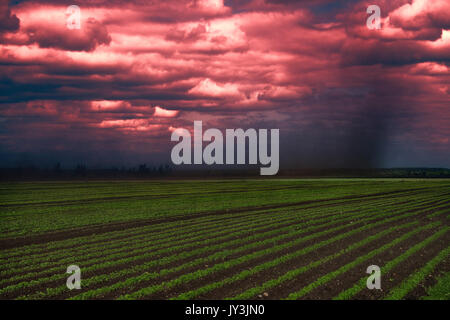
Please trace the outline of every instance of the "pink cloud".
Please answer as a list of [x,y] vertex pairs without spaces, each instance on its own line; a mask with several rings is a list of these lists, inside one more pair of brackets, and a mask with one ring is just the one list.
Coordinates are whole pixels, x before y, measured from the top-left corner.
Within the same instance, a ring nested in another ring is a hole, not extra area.
[[[1,90],[8,93],[0,97],[2,115],[10,128],[41,128],[48,124],[48,134],[60,135],[56,123],[75,128],[89,137],[100,130],[103,137],[158,137],[165,140],[170,128],[191,126],[193,120],[202,119],[213,125],[286,126],[287,130],[317,131],[323,125],[330,132],[358,132],[360,123],[385,115],[403,131],[420,132],[426,128],[408,125],[412,113],[422,114],[428,125],[434,128],[425,135],[437,143],[446,135],[445,122],[447,109],[443,107],[448,99],[450,36],[448,1],[428,0],[379,0],[382,11],[382,30],[372,31],[365,26],[367,1],[351,2],[350,7],[342,6],[335,12],[327,6],[328,1],[248,1],[236,4],[219,0],[203,1],[186,0],[150,1],[97,1],[79,0],[82,11],[82,30],[68,30],[65,26],[65,6],[54,6],[51,1],[24,2],[10,8],[0,5],[0,58]],[[405,142],[413,136],[401,133]],[[317,7],[331,11],[323,14]]]
[[3,32],[14,32],[18,30],[19,29],[20,21],[15,14],[12,14],[7,1],[2,1],[0,4],[0,34]]
[[116,128],[121,130],[130,131],[146,131],[153,130],[161,128],[161,125],[155,124],[150,123],[151,120],[143,119],[128,119],[126,120],[103,120],[98,126],[101,128]]
[[67,25],[66,6],[53,6],[47,5],[37,6],[32,3],[29,4],[25,3],[16,13],[21,22],[18,34],[11,38],[6,38],[11,43],[21,42],[27,44],[37,43],[42,48],[53,48],[71,51],[92,51],[98,46],[103,45],[107,45],[111,42],[111,38],[105,26],[98,20],[90,14],[86,9],[81,16],[81,29],[68,30]]
[[123,106],[125,105],[126,107],[129,106],[129,103],[122,101],[112,101],[104,100],[102,101],[93,101],[91,102],[91,106],[92,110],[101,111],[106,111],[117,110]]
[[218,84],[210,79],[206,78],[208,79],[201,80],[198,84],[188,91],[189,94],[194,95],[226,98],[227,97],[238,97],[241,95],[236,84],[224,83],[226,84]]
[[399,7],[389,14],[392,24],[400,27],[404,29],[414,30],[418,30],[426,28],[450,28],[450,15],[447,13],[450,12],[450,5],[449,1],[443,0],[413,0],[412,3],[407,3]]
[[178,110],[167,110],[162,108],[158,106],[156,106],[155,109],[154,116],[159,117],[172,118],[177,116],[179,112]]

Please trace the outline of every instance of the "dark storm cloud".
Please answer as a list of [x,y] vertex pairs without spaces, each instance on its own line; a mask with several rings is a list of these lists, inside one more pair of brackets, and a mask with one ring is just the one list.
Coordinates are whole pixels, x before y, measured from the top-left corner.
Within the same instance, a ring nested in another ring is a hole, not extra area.
[[29,44],[36,42],[41,48],[55,48],[72,51],[92,51],[99,45],[107,45],[111,42],[111,38],[108,33],[105,27],[93,18],[86,19],[83,29],[77,30],[73,30],[70,36],[67,35],[67,30],[60,27],[56,29],[52,27],[48,28],[47,25],[38,25],[26,29],[26,31],[29,36]]
[[382,11],[382,30],[368,30],[365,24],[367,3],[359,1],[224,1],[217,0],[179,1],[82,1],[77,2],[82,11],[82,29],[69,31],[65,26],[65,10],[70,1],[15,1],[11,7],[1,7],[0,90],[7,93],[0,96],[0,149],[3,163],[25,162],[51,163],[55,158],[74,163],[84,159],[91,163],[109,165],[116,160],[117,164],[156,158],[161,159],[170,154],[170,134],[177,127],[191,128],[194,120],[203,120],[205,127],[230,128],[281,128],[281,164],[286,166],[359,167],[387,166],[405,161],[409,165],[449,165],[449,84],[450,34],[445,1],[429,0],[423,8],[420,1],[378,1]]
[[0,3],[0,34],[3,32],[14,32],[18,30],[20,25],[20,21],[18,17],[14,14],[12,14],[7,1],[5,1]]

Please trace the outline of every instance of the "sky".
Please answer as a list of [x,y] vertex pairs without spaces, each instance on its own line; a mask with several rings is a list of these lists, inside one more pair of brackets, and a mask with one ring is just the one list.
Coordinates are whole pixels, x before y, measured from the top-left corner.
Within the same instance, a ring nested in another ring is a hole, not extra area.
[[[129,166],[144,163],[170,163],[171,133],[177,128],[193,129],[194,120],[203,120],[203,128],[278,128],[280,132],[280,168],[344,167],[450,167],[450,0],[297,1],[259,0],[167,0],[161,1],[117,0],[23,1],[0,2],[0,166],[51,166],[58,162],[68,167],[81,163],[91,167]],[[370,29],[366,26],[368,5],[379,5],[381,14],[381,29]],[[67,28],[69,5],[79,5],[81,16],[80,30]]]

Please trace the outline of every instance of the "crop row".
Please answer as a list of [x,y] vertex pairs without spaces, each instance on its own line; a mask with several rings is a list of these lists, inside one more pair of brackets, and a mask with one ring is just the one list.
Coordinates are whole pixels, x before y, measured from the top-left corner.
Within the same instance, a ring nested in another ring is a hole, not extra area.
[[[284,238],[290,237],[326,227],[344,221],[351,221],[356,215],[350,215],[350,216],[332,221],[327,217],[317,220],[313,220],[289,226],[282,229],[274,229],[272,225],[268,224],[266,228],[270,231],[253,235],[245,238],[239,237],[236,239],[226,242],[220,242],[216,245],[209,245],[204,241],[202,242],[203,246],[192,251],[184,251],[177,255],[168,255],[179,248],[169,248],[164,251],[167,256],[130,268],[123,269],[119,272],[104,274],[83,280],[83,287],[88,287],[99,282],[108,281],[112,279],[134,273],[147,271],[151,267],[159,266],[173,262],[180,259],[184,259],[208,252],[213,252],[222,248],[226,248],[230,246],[245,243],[245,246],[240,246],[234,250],[234,253],[265,244],[260,242],[252,243],[248,241],[256,241],[263,238],[266,243],[272,240],[274,242],[278,241]],[[161,256],[162,252],[151,252],[143,255],[117,261],[109,261],[104,264],[96,265],[92,268],[83,268],[84,271],[98,271],[100,267],[111,267],[123,265],[127,263],[131,263],[136,264],[136,261],[153,257],[157,257]],[[222,258],[233,253],[233,250],[226,249],[222,254]],[[215,260],[221,257],[218,251],[212,256]],[[195,264],[201,264],[204,259],[203,258],[195,260]],[[66,291],[68,290],[63,286],[57,290]],[[299,229],[312,224],[314,226],[304,229]],[[278,236],[272,239],[267,237],[275,235]],[[289,233],[280,235],[280,231]],[[313,224],[325,222],[324,224],[316,225]],[[52,289],[47,289],[47,291],[55,291]],[[368,213],[363,214],[368,216]]]
[[[121,298],[132,299],[145,297],[168,289],[184,283],[188,283],[200,279],[209,275],[250,261],[257,258],[280,252],[285,249],[291,248],[324,235],[330,234],[348,227],[350,225],[345,225],[334,228],[331,228],[305,237],[296,239],[286,243],[258,251],[253,252],[235,259],[220,263],[208,268],[192,272],[166,282],[146,287],[134,292],[121,297]],[[417,212],[413,212],[382,220],[376,221],[380,218],[391,215],[391,213],[385,213],[357,221],[361,223],[363,222],[367,224],[355,229],[355,224],[350,224],[353,228],[352,230],[319,242],[295,252],[284,255],[276,259],[248,270],[243,271],[239,276],[225,280],[208,284],[196,293],[203,293],[229,283],[249,277],[250,275],[263,269],[275,266],[275,265],[300,256],[313,251],[321,247],[363,231],[369,230],[374,227],[418,214]],[[368,223],[373,220],[378,222]]]
[[[80,248],[72,245],[69,250],[61,250],[56,254],[43,253],[39,255],[28,255],[17,261],[13,259],[9,259],[7,263],[2,264],[0,270],[8,270],[7,272],[0,271],[0,276],[4,277],[15,272],[11,269],[20,268],[24,272],[33,271],[35,267],[45,268],[57,262],[64,263],[76,256],[81,256],[85,259],[105,254],[105,252],[110,252],[116,248],[120,251],[127,251],[137,243],[144,241],[148,242],[156,240],[153,244],[162,243],[166,240],[169,241],[179,239],[184,239],[187,243],[193,235],[198,236],[209,232],[212,233],[218,228],[225,230],[229,225],[239,228],[244,226],[257,227],[258,223],[267,223],[267,220],[273,221],[274,217],[273,212],[267,211],[262,214],[257,214],[241,217],[237,217],[231,221],[220,221],[220,225],[216,220],[203,222],[198,224],[189,225],[185,228],[177,229],[159,233],[146,231],[144,234],[140,229],[139,235],[126,238],[121,238],[121,241],[112,241],[109,243],[98,244],[94,243]],[[294,218],[288,214],[283,216],[281,212],[276,212],[278,221],[294,219],[297,215],[304,219],[322,214],[329,214],[333,215],[334,208],[330,208],[322,212],[312,209],[304,209],[301,213],[291,210],[294,214]],[[373,207],[392,204],[395,201],[377,200],[379,201],[357,206],[342,206],[339,208],[341,212],[352,207],[352,211],[356,211],[369,205]],[[28,265],[32,268],[23,268]],[[45,264],[40,262],[45,260]],[[67,259],[62,259],[67,256]],[[247,222],[251,223],[245,224]]]
[[[329,210],[325,207],[319,210],[312,208],[310,214],[305,214],[303,210],[300,216],[302,220],[301,221],[313,218],[317,220],[310,220],[310,223],[298,224],[299,214],[295,210],[291,210],[292,217],[284,215],[282,217],[278,216],[274,221],[270,220],[270,223],[267,223],[268,219],[267,215],[261,215],[256,223],[254,217],[249,216],[235,221],[233,220],[231,224],[221,224],[218,227],[216,221],[210,222],[210,225],[215,227],[209,230],[205,228],[204,233],[202,233],[195,238],[192,243],[185,243],[189,240],[192,240],[183,233],[179,231],[178,238],[179,242],[166,242],[167,247],[155,247],[155,243],[152,241],[151,245],[141,243],[137,246],[133,246],[131,239],[126,248],[109,255],[102,256],[102,260],[106,257],[109,261],[102,263],[98,263],[98,260],[89,260],[91,258],[98,257],[94,255],[90,256],[88,255],[84,257],[89,259],[87,261],[93,265],[91,267],[85,268],[83,266],[83,274],[85,272],[95,274],[97,270],[106,269],[110,269],[122,265],[128,265],[134,261],[138,263],[138,268],[145,265],[145,269],[134,268],[121,270],[116,279],[123,279],[127,272],[131,270],[131,274],[138,274],[139,272],[152,267],[158,267],[165,264],[173,263],[177,260],[169,260],[175,258],[179,260],[184,259],[188,257],[192,257],[212,251],[218,250],[227,246],[237,246],[241,243],[248,243],[240,238],[227,242],[223,242],[224,240],[231,239],[232,235],[235,237],[240,237],[244,232],[255,231],[259,231],[258,227],[265,229],[272,229],[272,235],[280,232],[280,230],[271,228],[282,221],[285,222],[289,221],[293,223],[297,223],[296,227],[298,228],[298,225],[311,225],[314,223],[320,223],[328,220],[328,223],[339,223],[345,221],[345,219],[353,219],[360,214],[351,214],[356,210],[353,210],[346,216],[340,213],[332,214],[328,216],[320,216],[329,213],[334,209],[332,208]],[[65,270],[55,269],[43,274],[37,274],[30,275],[28,279],[31,277],[36,278],[39,280],[23,281],[23,282],[0,289],[0,295],[10,293],[27,288],[38,287],[47,283],[55,283],[59,280],[65,279],[66,275],[63,274]],[[436,207],[436,197],[432,202],[425,200],[414,202],[412,201],[398,207],[405,208],[404,212],[413,210],[410,208],[429,209],[426,205],[433,204],[433,208],[442,207],[446,205],[446,199],[442,197],[441,205]],[[150,274],[150,279],[157,279],[153,276],[161,277],[161,272],[150,272],[141,277],[141,276],[133,277],[137,281],[134,285],[147,281]],[[41,297],[56,296],[62,292],[60,287],[55,288],[51,288],[44,292],[36,294],[36,297]],[[110,283],[113,278],[110,273],[100,275],[97,282],[91,280],[91,284],[96,286],[104,282]],[[393,203],[393,201],[385,200],[380,199],[381,203],[370,203],[375,206],[371,208],[370,212],[376,212],[383,211],[377,207],[379,206],[384,206],[389,203]],[[286,235],[280,235],[287,237],[277,239],[272,243],[277,243],[280,241],[287,241],[288,235],[290,229],[294,229],[292,225],[290,226],[286,226],[284,232],[288,232]],[[216,236],[222,235],[226,226],[230,226],[230,230],[238,231],[227,234],[229,238],[221,238]],[[97,293],[93,295],[88,291],[79,297],[98,296],[107,293],[107,291],[97,291]],[[378,215],[377,213],[373,215],[368,212],[361,213],[361,216],[365,216],[370,215],[370,218],[391,215],[391,213]],[[142,261],[152,257],[158,258],[157,259],[149,262],[153,265],[151,266],[144,264],[139,265]],[[205,235],[211,237],[210,244],[219,243],[215,246],[204,246],[208,244],[204,237]],[[152,252],[149,254],[139,254],[145,252],[144,249],[148,251],[150,247],[157,249],[156,253]],[[89,286],[89,280],[95,279],[95,275],[94,278],[83,279],[83,287]],[[62,272],[62,274],[55,275],[45,278],[45,274],[51,274],[57,270]],[[196,259],[198,266],[205,262],[205,258]],[[190,248],[194,249],[187,257],[182,255]],[[137,238],[134,240],[155,239],[153,234],[150,238],[145,238],[145,234],[142,238]],[[177,255],[169,256],[164,261],[165,255],[175,254],[178,250],[183,252]],[[128,253],[130,257],[124,258],[116,253]],[[340,219],[330,222],[331,219],[336,216],[345,217],[344,219]],[[113,290],[117,290],[122,282],[118,282]],[[216,255],[216,257],[212,262],[220,260],[220,255]],[[327,226],[327,222],[323,225],[320,225],[316,230]],[[58,262],[69,262],[65,257]],[[127,283],[134,282],[132,278],[126,279]],[[261,245],[261,242],[257,243],[250,243],[250,245]],[[200,249],[196,249],[195,246],[204,245]],[[166,276],[171,273],[162,273],[162,276]],[[239,222],[243,223],[241,224],[242,229],[239,229]],[[262,239],[267,238],[268,234],[265,234]],[[8,279],[8,281],[15,281],[18,279]],[[173,272],[179,272],[184,269],[179,269]],[[258,233],[253,241],[257,241]],[[164,233],[161,234],[167,236],[170,234]],[[251,247],[244,249],[247,250],[253,249]],[[195,265],[187,267],[190,268],[196,267]],[[234,252],[228,255],[235,254],[239,252]],[[164,258],[158,260],[162,255]],[[365,204],[360,206],[363,208],[366,204]],[[104,288],[100,288],[99,290],[104,290]],[[165,272],[166,269],[160,270]],[[168,239],[164,238],[164,242]],[[188,246],[192,244],[192,248]],[[61,286],[66,290],[65,286]],[[294,237],[293,232],[291,237]],[[398,215],[395,219],[399,218]],[[394,208],[388,208],[391,210]],[[109,249],[114,247],[108,247]],[[51,291],[55,289],[57,291]],[[192,229],[194,234],[194,229]],[[125,273],[120,272],[125,271]],[[401,214],[402,212],[397,213]]]
[[[194,238],[189,238],[189,234],[178,232],[176,236],[160,239],[154,242],[143,242],[136,246],[136,243],[122,243],[117,252],[112,251],[108,251],[106,256],[104,248],[98,248],[94,254],[82,253],[82,259],[76,260],[79,264],[83,262],[84,267],[85,266],[99,261],[90,258],[103,254],[104,260],[110,259],[112,254],[123,252],[124,256],[136,254],[145,249],[151,250],[160,249],[165,246],[174,246],[182,243],[186,245],[191,241],[195,244],[197,240],[203,239],[201,236],[211,234],[217,241],[222,239],[216,239],[221,235],[231,231],[233,235],[237,235],[236,232],[240,230],[254,230],[258,227],[262,227],[269,228],[267,221],[268,217],[260,217],[260,219],[252,219],[248,218],[250,222],[245,224],[233,223],[230,225],[221,225],[216,224],[215,227],[208,230],[204,230],[203,233],[193,231]],[[270,222],[285,223],[287,224],[292,223],[297,219],[294,213],[294,217],[290,216],[277,217],[277,219],[270,220]],[[68,258],[60,260],[60,264],[71,262],[75,260],[73,251],[61,252],[65,256],[70,255]],[[38,264],[40,269],[47,268],[46,273],[51,273],[59,270],[54,268],[48,269],[54,263],[50,262]],[[19,272],[24,273],[36,271],[36,267],[31,266],[30,268],[20,268]],[[24,259],[20,265],[38,263],[39,261]],[[4,277],[11,274],[14,274],[15,270],[8,269],[10,271],[0,273]],[[300,221],[313,217],[314,213],[309,215],[303,214]],[[22,276],[24,277],[15,280],[26,279],[27,275]],[[175,240],[170,242],[165,242],[165,240]],[[7,279],[0,282],[4,284]],[[44,256],[45,261],[49,258]],[[116,258],[120,256],[115,255]],[[220,232],[215,233],[217,230]],[[30,278],[32,275],[28,275]],[[335,214],[335,216],[340,214]]]
[[[413,246],[403,253],[387,263],[381,267],[382,274],[386,274],[399,264],[404,261],[415,253],[422,249],[441,235],[437,233],[423,241]],[[333,299],[338,300],[350,299],[365,288],[366,288],[366,278],[362,277],[354,286],[350,288],[343,291]],[[448,227],[443,230],[448,231]]]
[[421,299],[426,300],[450,300],[450,272],[446,272],[445,274],[437,279],[437,283],[433,286],[429,288],[426,289],[426,295],[421,298]]
[[[314,289],[330,281],[339,275],[351,269],[373,257],[383,252],[397,244],[401,241],[407,239],[403,236],[383,246],[368,253],[341,267],[336,270],[325,275],[321,277],[314,282],[298,291],[294,293],[289,294],[288,299],[298,299],[305,295]],[[415,249],[417,250],[425,246],[434,241],[445,234],[450,228],[443,228],[437,232],[420,243]],[[441,223],[435,223],[424,226],[426,227],[416,229],[412,231],[408,234],[408,237],[419,232],[423,231],[424,229],[434,227]]]
[[427,275],[431,274],[437,265],[446,259],[447,259],[450,254],[450,246],[443,250],[437,255],[432,259],[426,263],[426,265],[416,272],[412,274],[399,285],[399,286],[392,289],[389,294],[386,298],[388,300],[398,300],[403,298],[411,291],[420,283],[424,280]]
[[[214,234],[214,231],[220,229],[220,233],[214,235],[216,237],[228,230],[236,231],[247,226],[249,229],[266,224],[269,218],[272,223],[273,221],[290,223],[295,220],[297,214],[294,213],[294,217],[290,217],[293,215],[277,217],[277,219],[273,219],[273,214],[270,218],[263,216],[257,219],[249,217],[244,220],[251,223],[243,224],[241,219],[221,226],[217,224],[213,224],[214,228],[203,230],[203,233],[194,231],[190,234],[183,230],[183,232],[177,232],[175,237],[172,232],[168,235],[173,237],[159,239],[151,243],[152,247],[159,243],[170,245],[177,244],[173,242],[169,243],[164,243],[164,240],[178,240],[182,239],[185,243],[201,238],[201,235],[209,233]],[[23,259],[18,266],[13,264],[14,263],[7,264],[9,271],[0,273],[4,277],[15,272],[10,267],[28,265],[37,265],[41,268],[45,268],[52,265],[48,255],[44,255],[42,258],[49,262],[39,265],[39,260],[35,259]],[[105,247],[94,247],[95,251],[91,254],[83,250],[80,255],[83,257],[78,263],[84,262],[86,259],[100,255],[105,255],[105,252],[113,253]],[[131,248],[136,249],[136,243],[130,239],[130,242],[126,241],[121,243],[118,247],[118,251],[128,252],[126,253],[131,255],[130,250]],[[63,257],[70,255],[68,258],[60,260],[61,263],[73,261],[76,254],[75,250],[70,250],[66,252],[62,251],[61,254]],[[318,215],[317,211],[309,214],[302,214],[300,218],[305,219]],[[33,271],[35,267],[31,266],[31,268],[21,268],[20,271],[23,272]],[[150,234],[145,243],[150,241],[155,237],[161,237],[161,236]],[[197,236],[195,238],[189,239],[193,235]],[[53,260],[59,257],[52,256]],[[52,272],[55,270],[46,270]]]
[[[285,263],[295,258],[297,258],[334,242],[345,238],[365,230],[369,230],[379,225],[396,220],[395,218],[391,218],[385,220],[370,224],[339,235],[294,252],[282,256],[253,267],[249,270],[245,270],[231,277],[216,282],[210,283],[204,286],[179,295],[176,299],[191,299],[208,292],[241,280],[243,280],[262,271],[272,268],[282,263]],[[266,290],[285,281],[292,279],[297,275],[311,268],[319,265],[344,253],[342,251],[324,258],[309,265],[287,273],[279,278],[266,282],[260,287],[256,287],[248,290],[235,298],[239,299],[244,299],[252,297],[263,290]],[[357,243],[355,247],[360,246]],[[351,245],[349,248],[354,249]],[[363,244],[366,242],[363,239]],[[127,297],[132,297],[131,295]]]
[[[188,227],[203,223],[213,223],[220,220],[231,219],[235,220],[242,217],[249,216],[271,212],[267,209],[258,211],[226,214],[208,216],[204,217],[197,217],[189,221],[178,221],[166,223],[158,225],[152,225],[143,227],[129,228],[127,230],[115,231],[104,234],[79,237],[72,239],[41,244],[32,245],[15,249],[3,250],[0,261],[16,257],[21,257],[25,254],[35,254],[37,250],[42,250],[44,255],[50,250],[54,250],[69,249],[75,246],[85,248],[89,246],[99,246],[101,242],[110,243],[114,241],[120,242],[124,237],[131,236],[136,237],[149,232],[155,233],[163,231],[179,231],[179,227]],[[337,201],[327,200],[320,203],[319,205],[336,205],[340,204],[344,206],[350,205],[354,202],[350,200],[341,200]],[[301,209],[311,207],[311,204],[305,204],[289,208],[291,211],[295,209]],[[366,198],[365,201],[371,200],[378,201],[383,200],[380,195],[372,198]],[[412,197],[411,194],[408,198]]]

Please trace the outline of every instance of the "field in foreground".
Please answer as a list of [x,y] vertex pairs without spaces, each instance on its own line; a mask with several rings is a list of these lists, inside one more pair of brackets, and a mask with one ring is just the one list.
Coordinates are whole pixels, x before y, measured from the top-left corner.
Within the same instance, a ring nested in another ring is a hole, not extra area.
[[[450,180],[345,179],[285,180],[132,181],[84,182],[52,182],[0,183],[0,299],[294,299],[450,299],[450,214]],[[366,288],[367,268],[370,264],[381,267],[381,290],[370,290]],[[69,290],[66,286],[68,265],[78,265],[81,269],[81,290]]]

